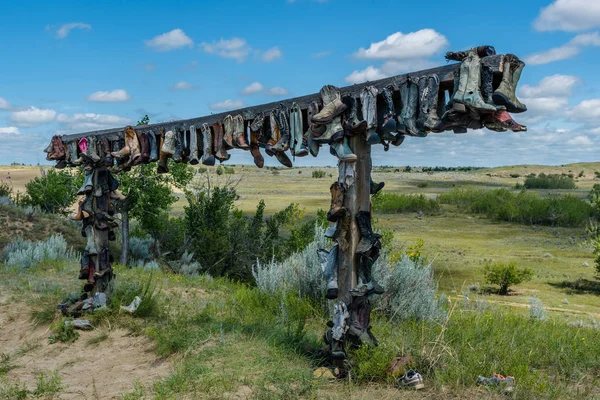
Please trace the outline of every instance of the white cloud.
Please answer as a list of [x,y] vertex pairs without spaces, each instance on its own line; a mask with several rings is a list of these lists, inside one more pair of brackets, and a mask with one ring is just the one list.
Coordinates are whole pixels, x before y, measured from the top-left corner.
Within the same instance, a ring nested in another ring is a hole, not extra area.
[[281,50],[277,47],[273,47],[262,54],[262,60],[266,62],[271,62],[280,58],[281,58],[282,54]]
[[576,84],[580,83],[580,79],[576,76],[555,74],[544,78],[536,85],[532,86],[527,84],[520,87],[519,90],[520,95],[524,97],[543,97],[570,96],[573,88]]
[[62,39],[66,38],[72,29],[76,29],[74,28],[80,29],[91,30],[91,25],[83,23],[70,23],[63,25],[57,30],[56,34],[57,38]]
[[432,29],[423,29],[418,31],[405,34],[401,32],[397,32],[389,36],[385,39],[379,42],[372,43],[368,49],[361,48],[354,54],[356,58],[365,59],[392,60],[404,60],[416,58],[427,58],[435,54],[448,45],[448,41],[445,36]]
[[188,90],[194,88],[195,86],[185,81],[181,81],[172,85],[172,89],[177,90]]
[[11,108],[11,104],[6,100],[4,98],[0,98],[0,109],[9,109]]
[[327,56],[333,53],[332,52],[331,50],[325,50],[327,51],[322,51],[315,53],[314,53],[310,55],[314,58],[319,58]]
[[131,99],[130,95],[123,89],[119,89],[111,91],[98,91],[88,96],[87,100],[91,102],[123,102],[127,101]]
[[385,62],[381,67],[381,71],[388,76],[396,75],[401,73],[421,70],[435,67],[438,63],[433,62],[425,59],[412,59],[410,60],[406,60],[398,61],[394,60]]
[[218,102],[210,105],[210,109],[213,110],[226,110],[235,109],[243,107],[244,103],[240,100],[237,100],[233,101],[229,99],[226,100],[222,102]]
[[124,126],[133,122],[128,118],[106,114],[84,113],[77,113],[69,117],[67,114],[59,114],[56,119],[59,123],[63,124],[66,129],[71,131],[76,130],[84,131],[87,130],[97,130],[117,127]]
[[243,62],[251,51],[251,47],[247,43],[245,39],[235,37],[229,40],[219,39],[221,40],[211,43],[203,42],[201,45],[204,51],[211,54],[216,54],[221,57],[228,58],[233,58],[239,62]]
[[159,52],[164,52],[173,50],[185,47],[193,47],[194,43],[192,39],[185,34],[182,29],[175,29],[171,31],[160,35],[155,36],[153,39],[145,41],[145,45]]
[[588,146],[592,145],[594,143],[588,138],[590,137],[586,136],[580,135],[581,136],[576,136],[576,137],[567,141],[567,144],[571,145]]
[[268,94],[272,96],[284,96],[288,94],[288,91],[285,89],[281,87],[273,87],[268,90]]
[[525,60],[528,64],[535,65],[545,64],[570,58],[575,56],[581,52],[584,47],[595,46],[600,46],[600,34],[597,32],[592,32],[578,35],[565,44],[561,46],[544,51],[532,54],[526,57]]
[[19,128],[11,126],[9,127],[0,127],[0,135],[4,134],[5,135],[11,134],[18,135],[20,134]]
[[381,70],[372,66],[369,66],[362,70],[356,70],[346,77],[345,81],[349,83],[361,83],[367,81],[373,81],[387,77],[388,75],[383,73]]
[[577,105],[567,110],[566,115],[570,117],[573,121],[577,122],[583,120],[590,120],[590,122],[597,122],[600,118],[600,97],[595,99],[591,99],[585,100],[581,102]]
[[264,86],[260,83],[258,82],[254,82],[249,85],[243,89],[241,93],[245,95],[250,95],[258,93],[264,90]]
[[557,0],[548,6],[543,8],[540,14],[533,23],[535,29],[539,31],[555,31],[559,30],[566,31],[581,31],[600,26],[600,3],[596,0]]
[[56,111],[49,109],[40,109],[32,106],[26,109],[14,111],[11,114],[10,121],[18,126],[25,127],[29,127],[51,122],[55,119],[56,115]]

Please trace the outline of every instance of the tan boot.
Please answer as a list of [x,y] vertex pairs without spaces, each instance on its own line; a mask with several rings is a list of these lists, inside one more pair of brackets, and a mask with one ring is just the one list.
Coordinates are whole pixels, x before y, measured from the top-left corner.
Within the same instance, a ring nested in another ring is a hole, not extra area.
[[130,141],[131,136],[135,137],[137,143],[137,137],[135,131],[132,126],[127,126],[125,129],[124,134],[125,140],[125,144],[123,148],[117,152],[115,152],[111,153],[113,157],[119,158],[123,158],[128,156],[132,153],[130,148],[131,144],[131,139]]
[[244,130],[244,120],[242,116],[238,114],[233,119],[234,124],[233,139],[233,144],[237,147],[244,150],[249,150],[250,147],[245,137]]
[[323,102],[323,109],[312,117],[312,123],[326,124],[330,123],[335,117],[341,115],[346,109],[347,107],[341,100],[340,90],[336,87],[331,85],[326,85],[320,91]]
[[225,143],[225,150],[232,149],[234,147],[233,142],[235,128],[235,124],[234,119],[231,115],[227,115],[223,121],[224,132],[223,135],[223,139]]
[[250,151],[253,157],[255,165],[259,168],[263,168],[264,164],[264,158],[260,152],[259,146],[258,143],[258,132],[252,132],[252,130],[250,136],[251,142],[250,147]]
[[329,211],[327,214],[327,219],[332,222],[336,221],[340,218],[346,215],[347,209],[343,207],[344,195],[344,187],[338,182],[336,182],[331,185],[330,189],[331,197],[331,206]]
[[83,206],[86,200],[85,197],[84,197],[79,200],[78,205],[77,212],[71,215],[71,219],[76,221],[80,221],[84,219],[89,217],[89,213],[87,211],[83,210]]
[[224,134],[223,125],[219,120],[212,125],[212,127],[214,134],[213,136],[214,142],[213,148],[215,149],[215,157],[221,162],[228,160],[230,157],[225,148],[226,145],[224,139]]

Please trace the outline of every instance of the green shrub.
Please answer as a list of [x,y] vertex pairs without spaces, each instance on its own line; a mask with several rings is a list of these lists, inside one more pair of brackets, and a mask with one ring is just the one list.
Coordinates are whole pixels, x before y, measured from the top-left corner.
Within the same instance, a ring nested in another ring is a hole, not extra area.
[[419,182],[417,185],[417,187],[422,188],[424,188],[428,187],[428,182]]
[[516,262],[511,262],[507,264],[503,263],[491,263],[487,262],[484,268],[484,273],[487,283],[499,286],[499,294],[504,295],[508,294],[510,286],[517,285],[523,282],[526,282],[531,280],[533,276],[533,271],[528,268],[517,268]]
[[578,175],[579,178],[584,177],[585,173],[584,169],[583,171],[582,169]]
[[324,178],[326,176],[326,172],[322,170],[315,170],[317,171],[312,171],[312,178]]
[[416,212],[421,211],[427,214],[432,214],[438,212],[440,208],[440,206],[437,200],[427,198],[422,194],[407,194],[385,193],[381,192],[373,197],[373,210],[377,212],[386,213],[397,213]]
[[234,174],[235,172],[234,168],[232,167],[225,166],[223,169],[223,173],[229,175]]
[[510,175],[511,178],[519,178],[520,176],[520,174],[512,173]]
[[45,212],[67,214],[69,208],[76,199],[79,188],[83,183],[83,178],[82,174],[73,175],[67,170],[60,170],[50,169],[44,176],[36,177],[26,184],[26,192],[21,201],[21,205],[37,206]]
[[61,318],[50,326],[51,331],[53,332],[48,339],[50,344],[59,342],[66,343],[72,342],[78,339],[80,335],[74,328],[73,319],[69,319]]
[[219,175],[223,175],[224,171],[223,167],[221,166],[223,165],[218,165],[216,169],[216,174]]
[[0,182],[0,198],[2,197],[6,197],[11,198],[13,191],[13,189],[11,185],[10,185],[6,182]]
[[554,174],[547,174],[541,173],[537,176],[533,175],[528,176],[525,180],[524,184],[525,188],[530,189],[576,189],[577,187],[572,175],[570,176]]

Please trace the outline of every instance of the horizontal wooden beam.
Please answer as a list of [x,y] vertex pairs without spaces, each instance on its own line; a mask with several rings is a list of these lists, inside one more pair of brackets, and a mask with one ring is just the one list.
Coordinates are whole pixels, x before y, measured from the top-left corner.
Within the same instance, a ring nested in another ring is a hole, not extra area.
[[[289,109],[294,101],[303,111],[314,101],[321,102],[321,97],[319,93],[307,95],[239,109],[202,117],[145,125],[139,128],[145,130],[156,129],[163,127],[167,130],[177,127],[187,128],[192,125],[199,126],[204,123],[211,124],[222,120],[229,114],[234,115],[241,114],[245,120],[252,120],[260,111],[267,115],[282,104]],[[409,77],[418,78],[422,76],[437,75],[440,80],[440,89],[449,91],[453,85],[453,73],[460,66],[459,62],[443,66],[395,76],[374,81],[356,84],[340,88],[342,96],[349,95],[358,98],[364,87],[371,86],[381,89],[391,84],[395,86]],[[123,135],[124,127],[79,133],[61,136],[64,143],[88,136],[95,136],[112,140],[117,139]],[[502,72],[502,55],[496,55],[483,58],[482,62],[489,66],[497,73]]]

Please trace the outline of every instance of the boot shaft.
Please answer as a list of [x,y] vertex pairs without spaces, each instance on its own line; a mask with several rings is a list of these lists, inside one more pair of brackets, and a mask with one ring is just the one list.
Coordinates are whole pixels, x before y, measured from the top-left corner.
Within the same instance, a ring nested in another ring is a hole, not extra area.
[[154,132],[154,131],[151,130],[147,132],[147,134],[150,151],[149,158],[148,162],[154,162],[158,160],[158,148],[156,136]]
[[228,160],[230,157],[226,150],[226,144],[224,140],[224,132],[223,125],[219,120],[212,125],[212,127],[214,134],[213,140],[213,145],[215,149],[215,156],[218,160],[222,162]]
[[223,138],[226,146],[226,150],[233,149],[233,139],[235,127],[235,123],[232,115],[227,115],[223,121],[223,130],[224,128]]
[[189,161],[191,165],[197,165],[199,162],[199,152],[198,139],[195,125],[191,125],[189,129],[190,135],[190,140],[189,144],[190,148],[190,152]]
[[238,114],[234,118],[234,125],[233,144],[237,147],[244,150],[249,150],[249,146],[245,136],[245,127],[244,120],[242,116]]

